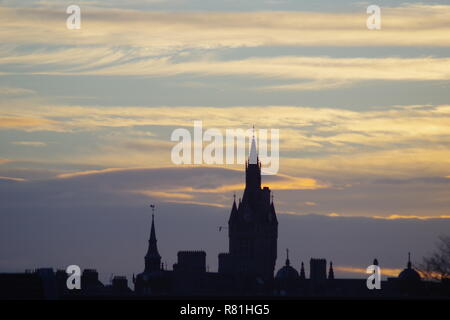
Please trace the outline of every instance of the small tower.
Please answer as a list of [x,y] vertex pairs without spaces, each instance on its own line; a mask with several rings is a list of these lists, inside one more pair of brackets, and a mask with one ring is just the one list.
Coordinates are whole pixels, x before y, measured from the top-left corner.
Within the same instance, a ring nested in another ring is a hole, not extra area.
[[331,260],[330,263],[330,264],[328,276],[328,280],[334,280],[334,275],[333,264]]
[[[242,197],[237,205],[234,199],[228,223],[229,247],[229,256],[221,255],[222,264],[219,263],[219,270],[227,270],[239,278],[250,279],[248,283],[253,282],[268,284],[274,279],[274,273],[277,255],[278,222],[271,192],[268,187],[261,187],[261,163],[258,156],[256,139],[254,135],[251,141],[250,153],[248,159],[245,164],[245,188]],[[225,267],[225,264],[231,267]]]
[[300,278],[300,280],[306,280],[305,270],[304,268],[304,264],[305,263],[301,262]]
[[153,205],[149,205],[152,209],[152,221],[149,242],[148,250],[146,255],[145,258],[145,271],[146,273],[160,270],[161,268],[161,257],[158,251],[154,220],[154,214],[155,206]]

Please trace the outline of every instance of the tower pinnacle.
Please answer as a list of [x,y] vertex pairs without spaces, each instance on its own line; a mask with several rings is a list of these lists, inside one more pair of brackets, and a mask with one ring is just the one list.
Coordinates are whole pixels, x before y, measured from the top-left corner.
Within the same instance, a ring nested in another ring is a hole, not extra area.
[[330,263],[328,277],[329,280],[333,280],[334,279],[334,275],[333,264],[330,260]]
[[155,229],[154,217],[155,205],[151,203],[150,207],[152,208],[152,220],[151,227],[148,250],[146,255],[145,258],[145,272],[149,272],[158,270],[160,269],[161,257],[158,251],[157,244],[156,234]]
[[286,256],[287,254],[286,262],[286,266],[289,266],[290,265],[289,254],[289,249],[286,249]]
[[253,134],[251,145],[249,157],[249,164],[258,164],[258,157],[256,145],[256,140],[254,135]]

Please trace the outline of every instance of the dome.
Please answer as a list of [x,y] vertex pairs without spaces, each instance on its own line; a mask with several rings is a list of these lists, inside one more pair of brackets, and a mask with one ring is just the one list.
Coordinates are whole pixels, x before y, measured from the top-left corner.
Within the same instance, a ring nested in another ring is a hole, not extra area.
[[296,279],[300,276],[299,275],[296,269],[290,266],[289,256],[289,252],[287,249],[287,257],[285,266],[284,266],[278,271],[276,275],[276,279]]
[[278,271],[276,275],[276,279],[295,279],[299,277],[298,271],[294,268],[288,265],[285,265]]
[[408,261],[407,268],[406,268],[399,274],[398,278],[401,280],[411,282],[419,281],[422,279],[421,278],[418,272],[412,268],[412,265],[410,259],[410,254],[408,254]]
[[411,268],[411,269],[406,268],[399,274],[398,278],[405,281],[420,281],[421,279],[421,278],[418,272]]

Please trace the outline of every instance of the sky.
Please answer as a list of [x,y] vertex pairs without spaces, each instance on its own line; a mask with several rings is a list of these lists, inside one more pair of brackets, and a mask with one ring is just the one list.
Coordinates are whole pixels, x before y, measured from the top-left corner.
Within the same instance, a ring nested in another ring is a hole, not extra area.
[[[405,266],[408,250],[417,264],[432,251],[438,236],[450,232],[450,1],[376,1],[381,9],[381,30],[367,30],[367,7],[373,3],[345,0],[293,1],[285,0],[223,1],[152,0],[136,1],[0,1],[0,221],[0,271],[14,271],[43,266],[63,267],[69,264],[98,268],[104,276],[116,272],[128,275],[142,271],[149,220],[149,203],[156,203],[160,252],[170,268],[179,249],[206,249],[211,270],[217,267],[216,254],[227,250],[226,233],[218,233],[218,226],[226,224],[234,193],[240,198],[244,184],[242,165],[174,165],[171,160],[171,133],[179,127],[192,131],[194,120],[200,120],[207,129],[280,129],[280,167],[277,176],[263,176],[263,183],[273,190],[280,222],[278,267],[284,263],[284,249],[289,246],[292,260],[307,262],[311,256],[332,259],[340,276],[358,276],[375,256],[394,274]],[[81,8],[81,29],[68,30],[66,8],[73,3]]]

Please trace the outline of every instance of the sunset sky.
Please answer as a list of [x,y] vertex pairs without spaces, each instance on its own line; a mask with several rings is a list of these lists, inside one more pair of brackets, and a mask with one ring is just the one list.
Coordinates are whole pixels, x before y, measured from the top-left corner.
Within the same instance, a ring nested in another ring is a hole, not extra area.
[[[169,234],[174,222],[192,218],[196,229],[208,224],[208,258],[214,267],[217,251],[226,250],[225,235],[216,233],[217,224],[226,224],[234,192],[240,197],[244,184],[242,166],[174,166],[169,155],[175,143],[169,138],[175,128],[192,129],[194,119],[203,121],[204,128],[280,129],[280,174],[262,179],[273,190],[280,221],[332,227],[334,231],[323,235],[327,242],[314,247],[313,240],[293,231],[283,238],[285,225],[280,222],[280,246],[290,246],[294,255],[307,261],[311,255],[332,255],[344,273],[367,266],[376,253],[395,272],[404,267],[407,250],[416,251],[417,260],[432,249],[437,236],[450,229],[450,2],[446,1],[375,1],[381,7],[382,21],[381,30],[367,30],[367,6],[373,3],[344,0],[298,1],[294,0],[214,1],[163,0],[25,1],[0,1],[0,208],[1,214],[0,271],[47,265],[62,266],[76,258],[101,269],[103,261],[95,252],[105,250],[99,243],[80,254],[60,255],[61,246],[70,246],[61,230],[79,230],[78,249],[98,239],[135,248],[118,270],[129,275],[132,270],[141,271],[146,242],[149,203],[156,203],[161,209],[159,242],[170,266],[182,244],[199,246],[179,224],[179,239]],[[383,239],[372,252],[360,252],[367,244],[361,239],[361,247],[341,250],[352,242],[345,234],[365,228]],[[72,3],[81,7],[81,30],[66,29],[66,8]],[[98,228],[118,228],[125,225],[130,229],[119,238]],[[301,241],[312,242],[308,247],[293,249]],[[284,262],[284,248],[280,247],[279,264]],[[104,222],[108,211],[117,220]],[[35,229],[46,225],[45,235]],[[385,241],[398,241],[398,248]],[[48,247],[43,256],[36,253]]]

